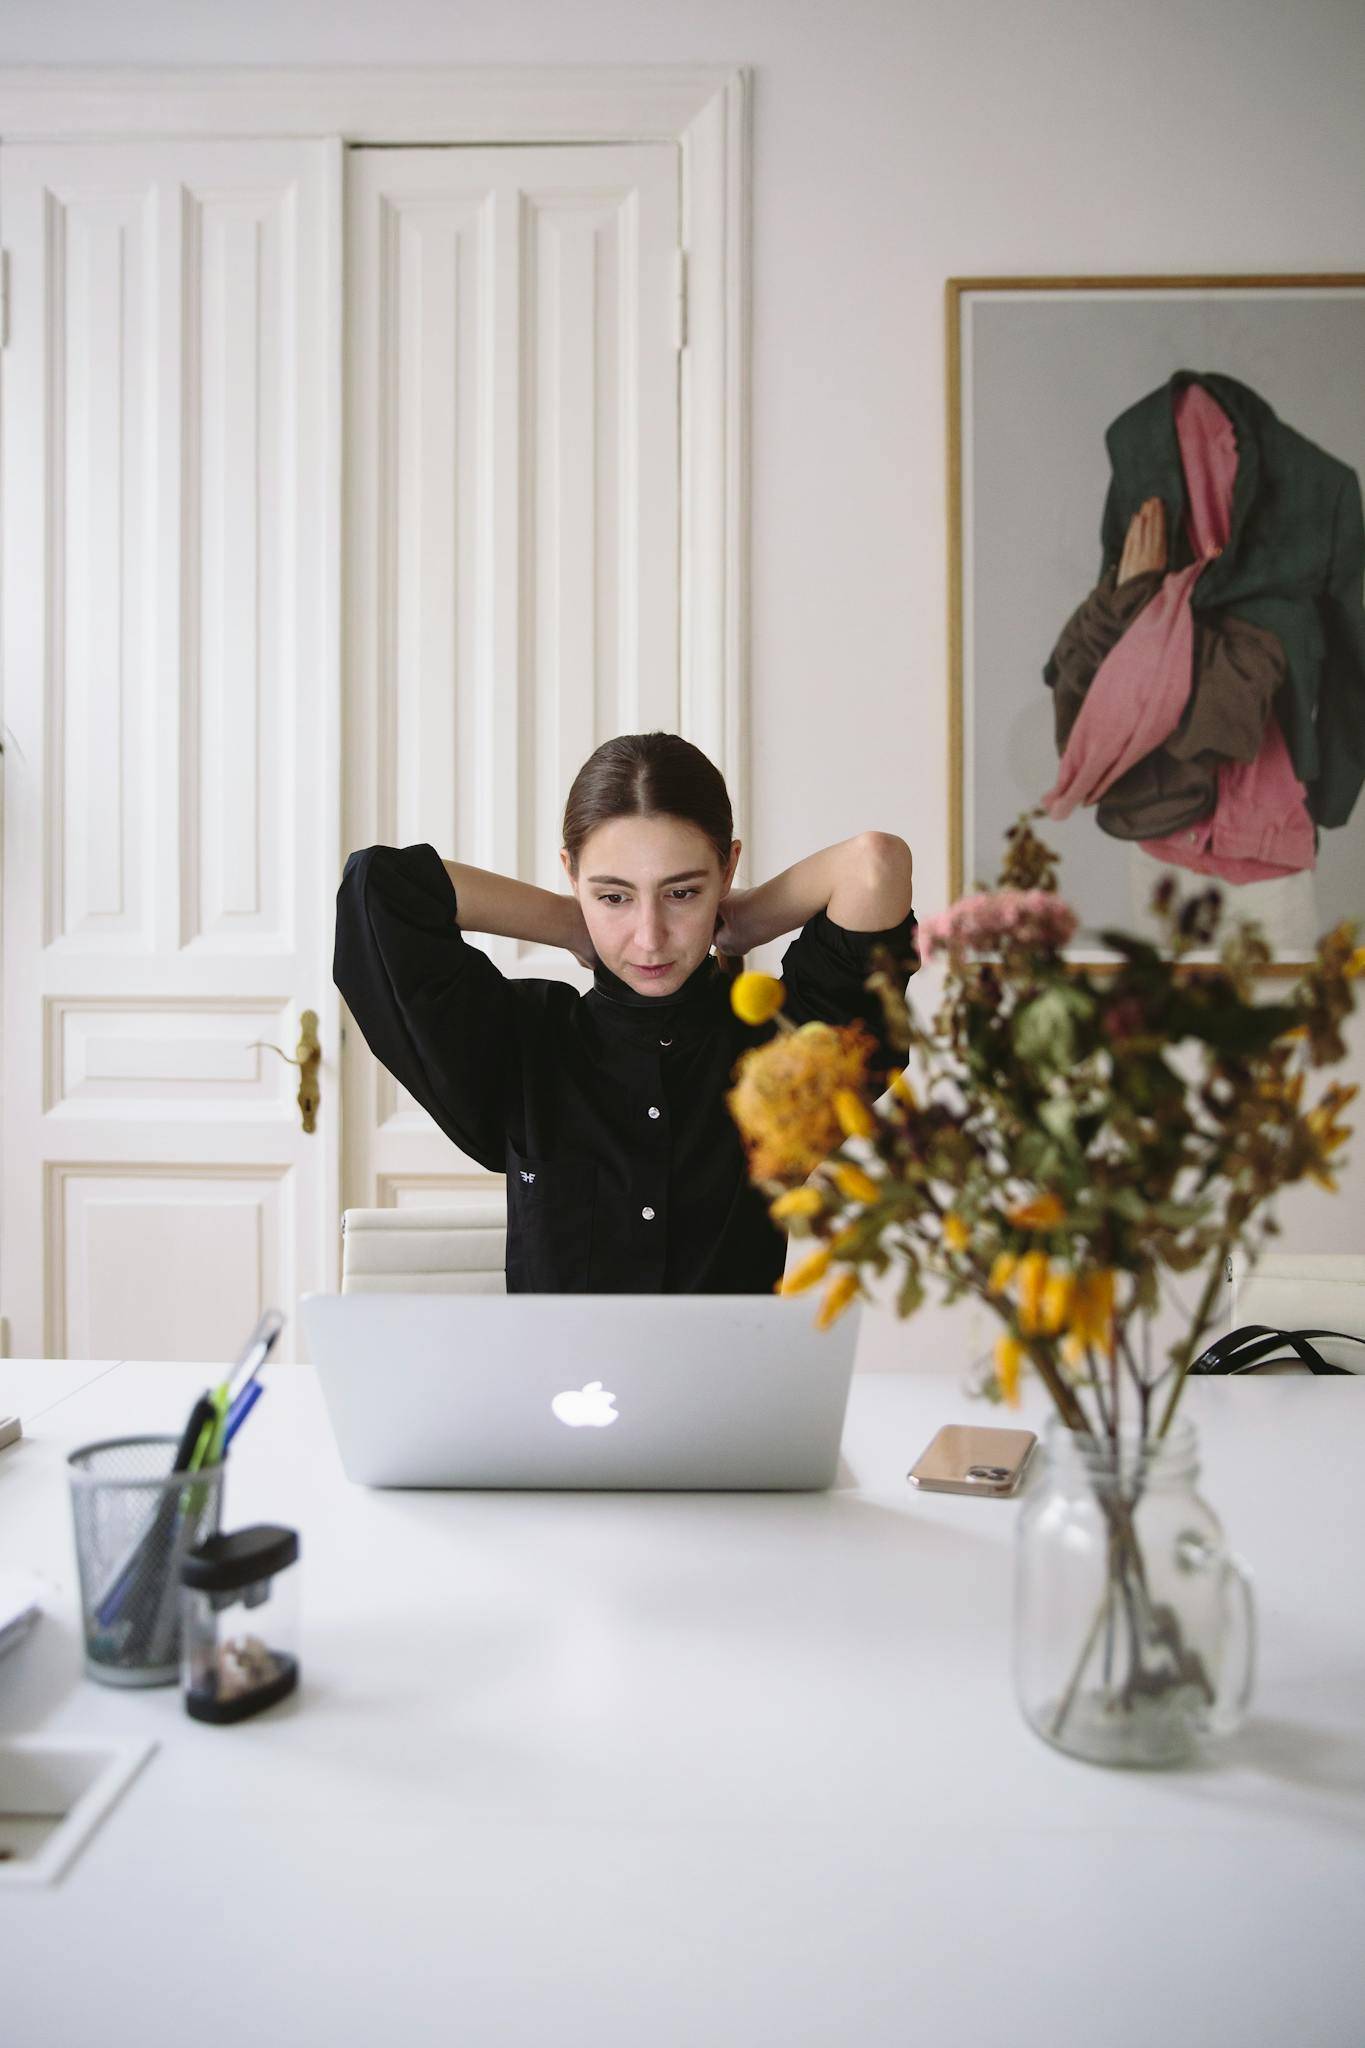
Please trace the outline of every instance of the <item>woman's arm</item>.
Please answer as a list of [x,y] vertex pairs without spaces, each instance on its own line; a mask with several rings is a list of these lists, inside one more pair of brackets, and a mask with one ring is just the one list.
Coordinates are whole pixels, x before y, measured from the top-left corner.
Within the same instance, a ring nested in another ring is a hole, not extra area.
[[509,936],[534,943],[563,947],[576,955],[584,965],[593,966],[593,948],[576,899],[473,866],[446,860],[443,864],[456,890],[459,926],[465,931]]
[[741,955],[807,923],[822,908],[833,922],[849,930],[882,931],[902,922],[912,905],[912,855],[908,844],[896,835],[870,830],[808,856],[760,886],[731,894],[721,905],[722,923],[715,942],[718,950]]
[[466,943],[454,894],[435,846],[423,841],[403,848],[376,845],[350,853],[338,891],[332,978],[370,1049],[461,1150],[491,1172],[504,1171],[504,1106],[520,1096],[518,1037],[512,1011],[515,988],[483,950]]

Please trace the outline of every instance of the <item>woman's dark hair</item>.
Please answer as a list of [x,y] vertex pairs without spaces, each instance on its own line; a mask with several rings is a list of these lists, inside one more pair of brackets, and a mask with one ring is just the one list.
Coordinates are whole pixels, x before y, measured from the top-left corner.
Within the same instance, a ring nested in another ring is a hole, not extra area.
[[603,823],[622,817],[672,815],[698,827],[716,850],[722,873],[729,859],[733,836],[732,808],[722,774],[701,750],[679,735],[659,731],[614,737],[597,748],[576,775],[565,806],[562,838],[576,879],[580,851],[590,833]]

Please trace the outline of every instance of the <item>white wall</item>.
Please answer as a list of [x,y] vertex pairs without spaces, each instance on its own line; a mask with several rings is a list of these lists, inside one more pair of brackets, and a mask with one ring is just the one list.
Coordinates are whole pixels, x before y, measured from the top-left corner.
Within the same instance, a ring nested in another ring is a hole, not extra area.
[[[464,0],[141,0],[7,0],[0,17],[0,64],[742,63],[754,67],[753,638],[754,807],[737,828],[755,858],[754,880],[863,825],[902,832],[915,848],[920,914],[942,905],[947,887],[944,279],[950,275],[1365,270],[1365,15],[1358,0],[1218,0],[1034,0],[901,0]],[[1358,1249],[1365,1168],[1365,1120],[1338,1197],[1314,1191],[1284,1203],[1287,1246]],[[879,1363],[925,1341],[923,1322],[871,1331]],[[937,1320],[947,1359],[975,1340],[966,1323]],[[1360,1020],[1351,1078],[1365,1078],[1365,1019]]]

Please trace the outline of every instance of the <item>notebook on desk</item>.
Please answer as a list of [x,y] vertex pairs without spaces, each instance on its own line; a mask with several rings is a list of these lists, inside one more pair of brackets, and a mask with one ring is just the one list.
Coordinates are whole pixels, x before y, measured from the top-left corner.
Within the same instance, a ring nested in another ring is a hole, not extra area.
[[856,1300],[826,1331],[815,1328],[816,1301],[810,1296],[545,1295],[403,1294],[303,1294],[299,1313],[346,1475],[369,1486],[563,1489],[820,1490],[834,1483],[860,1316]]

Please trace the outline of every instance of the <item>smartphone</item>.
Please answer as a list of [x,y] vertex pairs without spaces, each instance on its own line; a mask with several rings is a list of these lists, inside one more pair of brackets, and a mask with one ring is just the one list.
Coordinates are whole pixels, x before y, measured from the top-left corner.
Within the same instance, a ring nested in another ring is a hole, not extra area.
[[941,1427],[906,1478],[922,1490],[1003,1496],[1015,1493],[1036,1443],[1036,1434],[1028,1430],[951,1424]]

